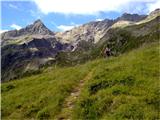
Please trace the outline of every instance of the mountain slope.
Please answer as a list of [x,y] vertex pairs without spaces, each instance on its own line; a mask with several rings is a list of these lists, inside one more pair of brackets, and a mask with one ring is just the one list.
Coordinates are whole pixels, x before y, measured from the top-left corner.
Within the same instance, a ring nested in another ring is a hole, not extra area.
[[14,79],[18,77],[22,77],[23,75],[32,73],[33,72],[37,72],[38,74],[40,67],[41,67],[45,65],[50,64],[55,61],[55,57],[57,53],[67,48],[68,44],[62,44],[55,38],[54,33],[49,30],[40,20],[36,20],[33,24],[29,25],[24,28],[19,30],[15,30],[3,33],[1,37],[2,39],[2,44],[1,48],[2,52],[2,82]]
[[54,33],[47,28],[39,19],[32,24],[27,26],[19,31],[15,30],[3,33],[1,37],[2,39],[2,82],[25,76],[30,74],[33,72],[39,73],[42,67],[52,64],[57,64],[63,66],[68,66],[83,63],[89,60],[92,60],[98,57],[102,57],[103,50],[107,45],[111,50],[113,55],[117,56],[118,55],[134,48],[140,47],[142,45],[146,43],[151,43],[158,40],[159,34],[159,26],[160,24],[158,10],[154,10],[149,16],[133,14],[124,14],[120,17],[114,20],[106,19],[102,21],[94,21],[72,29],[72,30],[61,33]]
[[56,35],[61,41],[65,43],[68,42],[66,43],[78,42],[82,40],[88,41],[97,42],[102,35],[103,37],[103,32],[105,32],[114,22],[114,20],[104,19],[106,20],[100,21],[95,21],[88,23],[85,24],[78,27],[76,27],[68,31],[62,32],[57,33]]
[[54,35],[54,33],[47,28],[42,22],[41,20],[36,20],[33,24],[26,26],[26,27],[19,30],[13,30],[6,32],[2,33],[1,40],[2,38],[2,46],[8,44],[5,42],[9,42],[14,40],[19,39],[23,37],[34,35],[38,37],[39,36]]
[[65,99],[79,83],[92,69],[94,71],[86,82],[85,80],[81,93],[78,97],[78,101],[76,101],[75,106],[72,110],[70,116],[75,119],[105,119],[109,120],[118,119],[160,119],[158,114],[159,110],[159,104],[160,99],[158,90],[159,88],[158,84],[159,82],[159,58],[160,60],[159,51],[159,46],[158,42],[152,44],[148,44],[138,49],[128,53],[126,53],[118,57],[112,57],[108,59],[98,59],[87,63],[83,65],[78,65],[74,67],[62,68],[56,68],[56,66],[52,66],[48,68],[43,70],[41,74],[32,76],[2,84],[2,119],[54,119],[57,115],[61,111],[63,103]]
[[116,56],[129,51],[136,48],[140,47],[144,44],[153,43],[151,42],[159,41],[160,31],[160,20],[159,22],[160,16],[158,15],[149,21],[141,23],[142,24],[134,24],[123,27],[110,28],[96,44],[91,43],[93,42],[88,42],[84,40],[82,40],[78,43],[76,48],[75,51],[67,52],[63,52],[59,53],[57,57],[57,61],[59,64],[66,65],[73,65],[86,62],[87,60],[91,60],[97,58],[105,56],[103,54],[104,48],[106,48],[108,46],[111,50],[113,56]]
[[113,20],[107,19],[105,19],[101,21],[93,21],[80,26],[74,28],[68,31],[62,32],[57,33],[56,35],[59,39],[61,41],[65,43],[70,43],[75,42],[79,43],[78,42],[83,40],[88,41],[92,41],[93,43],[97,43],[100,39],[114,23],[115,23],[122,20],[127,21],[137,22],[142,20],[146,18],[147,16],[145,15],[131,14],[126,13],[124,14],[120,17],[117,17],[119,18]]
[[147,16],[148,15],[144,15],[132,14],[124,13],[122,16],[117,18],[116,21],[122,21],[120,20],[128,21],[137,22],[142,20],[146,18]]
[[120,54],[130,50],[134,48],[136,48],[144,44],[156,41],[159,41],[160,31],[160,16],[158,16],[154,18],[154,19],[147,22],[141,23],[143,24],[138,24],[127,26],[123,28],[114,28],[109,30],[102,38],[97,44],[101,49],[105,46],[108,45],[110,49],[111,49],[114,54]]

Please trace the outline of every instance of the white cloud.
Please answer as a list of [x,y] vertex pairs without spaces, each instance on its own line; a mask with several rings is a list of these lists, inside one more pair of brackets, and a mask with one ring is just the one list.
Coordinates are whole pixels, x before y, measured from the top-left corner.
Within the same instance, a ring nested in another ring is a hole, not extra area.
[[160,0],[157,1],[151,4],[148,4],[149,12],[150,12],[156,9],[156,8],[160,8]]
[[33,18],[34,17],[36,19],[40,19],[42,17],[42,13],[38,10],[35,11],[31,9],[30,8],[29,12]]
[[70,30],[71,29],[75,27],[76,26],[69,25],[71,26],[64,25],[60,25],[56,27],[58,28],[58,29],[62,31]]
[[[51,13],[52,12],[56,13],[69,14],[75,14],[86,15],[90,14],[94,15],[99,13],[100,12],[114,11],[119,12],[129,12],[136,8],[137,4],[141,4],[141,7],[138,6],[138,10],[140,7],[142,11],[146,6],[143,5],[148,4],[152,5],[151,6],[160,0],[34,0],[34,1],[40,10],[45,14]],[[133,6],[130,8],[131,4]],[[144,9],[148,9],[150,8],[146,8]],[[153,6],[156,7],[158,6]]]
[[71,25],[75,25],[76,27],[77,24],[73,22],[70,22]]
[[99,18],[94,21],[103,21],[104,19]]
[[9,31],[7,30],[0,30],[0,34],[4,32]]
[[79,25],[60,25],[56,27],[58,28],[58,29],[62,31],[70,30],[71,29]]
[[9,5],[10,8],[18,9],[18,7],[16,5],[10,4]]
[[21,26],[14,24],[13,23],[10,27],[14,29],[17,29],[18,30],[22,28]]

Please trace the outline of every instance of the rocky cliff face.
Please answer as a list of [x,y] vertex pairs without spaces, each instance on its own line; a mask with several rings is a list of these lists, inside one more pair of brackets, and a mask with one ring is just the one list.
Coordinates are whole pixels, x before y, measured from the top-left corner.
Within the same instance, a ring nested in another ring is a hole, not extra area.
[[57,33],[55,36],[62,42],[65,43],[69,43],[73,45],[76,50],[77,45],[79,41],[86,41],[94,43],[97,43],[104,35],[112,26],[113,25],[118,22],[121,21],[133,22],[137,22],[146,18],[148,16],[144,15],[132,14],[125,13],[120,17],[114,20],[104,19],[106,20],[100,21],[93,21],[89,23],[82,25],[78,27],[76,27],[71,30],[64,32]]
[[159,8],[155,10],[150,13],[149,16],[155,16],[160,15],[160,8]]
[[22,29],[18,30],[14,30],[3,33],[1,39],[2,37],[2,48],[1,46],[2,54],[2,81],[10,80],[19,77],[29,71],[33,71],[37,70],[42,66],[49,63],[54,62],[56,56],[58,52],[69,49],[69,47],[67,44],[63,44],[59,42],[58,41],[55,37],[53,32],[48,29],[40,20],[36,20],[33,24],[29,25]]
[[6,45],[2,47],[2,69],[2,81],[7,80],[13,79],[21,76],[21,74],[23,74],[29,71],[33,71],[37,70],[42,66],[44,65],[55,61],[55,56],[56,56],[58,52],[63,51],[67,46],[62,44],[59,42],[54,38],[32,38],[29,42],[21,44],[12,44]]
[[132,14],[124,13],[122,16],[117,18],[116,21],[122,21],[120,20],[128,21],[137,22],[146,18],[147,16],[148,15],[144,15]]
[[65,42],[70,43],[82,40],[88,41],[97,42],[102,35],[104,31],[108,29],[114,22],[115,21],[111,20],[105,19],[107,20],[99,21],[94,21],[83,25],[78,27],[76,27],[71,30],[64,32],[58,33],[55,35],[59,38],[61,38],[62,42]]
[[1,37],[2,41],[2,47],[5,43],[5,45],[11,42],[12,44],[13,42],[14,41],[19,40],[24,38],[26,37],[33,36],[37,37],[44,36],[52,36],[55,34],[47,28],[42,22],[41,20],[39,20],[35,21],[33,24],[26,26],[26,27],[19,30],[13,30],[6,32],[2,33]]
[[[73,39],[75,34],[80,36],[78,37],[82,37],[81,32],[80,30],[78,35],[78,30],[86,28],[87,24],[81,26],[71,30],[72,31],[67,31],[67,35],[71,35],[69,40],[75,40],[74,42],[70,42],[73,46],[72,52],[67,52],[67,54],[63,54],[59,56],[59,61],[64,63],[67,64],[72,63],[72,65],[78,63],[84,62],[88,59],[94,59],[100,56],[102,56],[103,50],[105,47],[109,45],[109,46],[112,51],[112,55],[118,55],[125,52],[138,47],[146,43],[151,43],[155,41],[159,40],[159,32],[160,34],[159,27],[160,27],[159,14],[155,14],[152,18],[153,19],[148,19],[149,16],[139,15],[139,17],[135,17],[129,18],[132,16],[130,15],[122,15],[123,17],[121,18],[117,18],[116,20],[112,20],[112,24],[107,27],[107,26],[101,29],[105,30],[99,35],[102,35],[97,42],[94,42],[94,39],[90,40],[86,38],[87,39],[83,39],[77,40],[79,39]],[[93,27],[90,27],[92,32],[94,31],[94,27],[98,28],[96,24],[100,24],[101,26],[106,25],[106,21],[104,20],[105,21],[94,22],[88,23]],[[64,35],[62,37],[66,38],[66,34],[64,31]],[[89,34],[94,38],[95,37],[93,34]],[[134,20],[132,21],[126,21],[128,20]],[[95,34],[99,34],[96,31]],[[133,16],[135,16],[134,13]]]
[[[149,21],[144,22],[145,20],[140,24],[138,23],[137,25],[137,23],[127,26],[123,28],[114,28],[109,30],[101,39],[97,44],[99,47],[103,48],[103,46],[109,46],[109,47],[114,54],[120,54],[130,50],[134,48],[136,48],[144,44],[155,42],[159,41],[160,31],[160,16],[155,15],[157,16],[153,19],[152,19]],[[146,19],[148,19],[147,17]]]

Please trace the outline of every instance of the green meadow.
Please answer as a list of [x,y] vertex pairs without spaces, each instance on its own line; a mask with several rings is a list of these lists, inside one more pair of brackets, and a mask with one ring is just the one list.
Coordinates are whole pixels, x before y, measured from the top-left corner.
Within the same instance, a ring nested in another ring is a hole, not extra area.
[[[71,67],[59,67],[54,65],[44,69],[40,74],[33,75],[1,84],[1,117],[6,120],[13,119],[56,119],[59,114],[63,108],[63,104],[65,100],[70,94],[73,89],[80,83],[80,80],[84,80],[84,84],[82,88],[79,96],[70,112],[70,118],[74,120],[80,119],[85,120],[87,119],[92,120],[123,120],[127,119],[132,120],[156,120],[160,119],[159,113],[160,109],[160,64],[159,44],[155,43],[150,44],[142,46],[142,47],[123,54],[117,57],[104,58],[100,58],[89,62]],[[83,79],[89,74],[90,74],[87,79]]]

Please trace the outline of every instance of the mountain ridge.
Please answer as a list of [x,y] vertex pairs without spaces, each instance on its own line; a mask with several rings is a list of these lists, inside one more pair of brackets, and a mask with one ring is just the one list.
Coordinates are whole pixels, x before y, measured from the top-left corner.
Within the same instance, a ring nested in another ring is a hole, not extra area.
[[[159,17],[154,17],[148,20],[148,17],[143,15],[138,17],[134,14],[129,14],[124,13],[120,19],[120,17],[115,20],[106,19],[102,21],[90,22],[78,27],[74,28],[69,31],[66,31],[62,33],[55,33],[51,31],[43,24],[41,20],[38,20],[24,28],[20,29],[19,31],[15,30],[3,33],[1,38],[2,40],[2,48],[1,46],[2,52],[2,81],[4,81],[17,78],[18,75],[20,77],[28,71],[37,71],[43,66],[51,64],[75,65],[86,61],[90,59],[94,59],[97,57],[102,56],[101,52],[106,45],[109,45],[114,55],[117,55],[130,49],[137,47],[142,44],[146,42],[145,37],[150,35],[150,39],[149,43],[153,41],[151,37],[153,36],[158,34],[157,31],[159,24]],[[132,24],[124,23],[126,27],[120,27],[124,25],[118,25],[118,27],[113,27],[116,23],[127,19],[132,20]],[[157,10],[152,12],[152,16],[159,16],[159,12]],[[154,36],[154,41],[158,37]],[[141,42],[134,42],[133,40]],[[137,40],[141,38],[143,40]],[[152,28],[154,30],[149,30]],[[129,46],[129,49],[126,47]],[[136,16],[134,20],[134,16]],[[21,63],[20,65],[17,63]],[[139,22],[144,21],[141,23]]]
[[5,32],[1,34],[1,39],[4,40],[12,39],[23,36],[36,35],[54,35],[54,33],[46,27],[40,19],[37,20],[32,24],[26,26],[26,27],[19,30],[13,30]]
[[[98,42],[99,40],[103,35],[103,33],[107,31],[107,29],[108,29],[115,23],[121,20],[131,21],[133,22],[137,22],[146,18],[148,16],[146,15],[142,15],[134,14],[124,13],[122,16],[115,19],[114,20],[110,19],[105,19],[101,21],[92,21],[88,23],[82,25],[78,27],[76,27],[70,30],[62,32],[56,34],[56,36],[61,38],[63,41],[61,42],[67,42],[67,43],[71,42],[71,43],[76,41],[77,39],[81,38],[82,40],[86,39],[86,41],[90,40],[91,38],[94,43]],[[92,35],[88,38],[87,39],[88,35],[87,32],[88,33],[89,33]],[[81,34],[78,36],[74,37],[75,35],[76,34]],[[73,38],[71,37],[69,36],[73,36]]]

